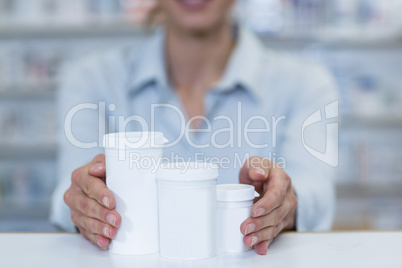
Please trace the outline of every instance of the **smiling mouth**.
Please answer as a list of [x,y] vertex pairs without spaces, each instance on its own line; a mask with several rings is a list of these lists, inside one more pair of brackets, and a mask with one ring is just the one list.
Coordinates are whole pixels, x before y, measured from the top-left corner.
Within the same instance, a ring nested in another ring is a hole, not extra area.
[[180,5],[186,9],[193,10],[198,10],[203,8],[208,5],[208,3],[212,0],[176,0]]

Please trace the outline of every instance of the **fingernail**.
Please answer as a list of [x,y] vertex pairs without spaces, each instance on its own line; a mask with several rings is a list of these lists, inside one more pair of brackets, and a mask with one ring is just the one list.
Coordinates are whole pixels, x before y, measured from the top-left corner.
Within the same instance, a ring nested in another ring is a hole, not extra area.
[[105,168],[103,163],[96,163],[90,167],[90,171],[92,172],[103,171],[104,169]]
[[251,223],[246,226],[245,235],[246,235],[253,232],[253,230],[254,232],[256,227],[255,224]]
[[256,236],[252,236],[252,237],[251,245],[249,246],[251,246],[255,245],[258,241],[258,237]]
[[113,226],[117,225],[116,224],[116,216],[112,214],[108,214],[106,218],[109,223]]
[[265,170],[261,168],[255,168],[254,170],[255,172],[264,176],[266,176]]
[[102,203],[103,203],[105,207],[109,208],[110,203],[109,198],[105,196],[104,198],[103,196]]
[[100,240],[99,238],[97,241],[98,246],[104,249],[105,247],[101,245]]
[[105,226],[105,228],[104,226],[102,230],[103,234],[107,237],[110,237],[109,232],[109,228]]
[[259,208],[255,211],[254,216],[254,217],[258,217],[263,215],[265,212],[266,211],[262,208]]

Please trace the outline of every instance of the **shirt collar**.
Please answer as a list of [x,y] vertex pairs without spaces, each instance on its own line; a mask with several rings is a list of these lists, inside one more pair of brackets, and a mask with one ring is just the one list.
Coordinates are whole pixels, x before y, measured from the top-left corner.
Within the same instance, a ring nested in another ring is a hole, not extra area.
[[147,38],[139,49],[134,49],[132,57],[129,75],[129,93],[133,96],[150,84],[157,84],[159,89],[162,89],[162,100],[168,94],[169,86],[167,71],[164,53],[164,48],[165,34],[163,30],[157,30],[156,33]]
[[238,42],[234,50],[222,79],[216,86],[216,90],[219,92],[227,92],[240,87],[250,93],[256,101],[260,101],[264,96],[260,86],[261,73],[263,69],[262,66],[266,49],[259,38],[244,28],[240,27],[238,30]]
[[[237,89],[239,86],[253,95],[254,99],[258,101],[264,97],[259,85],[259,79],[261,76],[263,56],[265,49],[259,38],[242,27],[238,27],[238,38],[236,46],[232,54],[223,77],[214,87],[214,91],[219,92],[227,92]],[[158,30],[155,34],[150,37],[144,44],[140,50],[135,50],[133,57],[135,57],[133,70],[130,74],[129,86],[130,94],[136,94],[151,83],[158,84],[158,88],[162,89],[162,94],[161,99],[166,100],[168,94],[170,94],[170,87],[167,72],[164,47],[165,33],[163,30]]]

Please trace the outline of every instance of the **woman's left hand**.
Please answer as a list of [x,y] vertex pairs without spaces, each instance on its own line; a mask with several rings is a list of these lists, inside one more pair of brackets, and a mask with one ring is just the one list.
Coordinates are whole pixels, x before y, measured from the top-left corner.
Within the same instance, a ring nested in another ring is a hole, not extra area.
[[242,223],[240,228],[243,235],[245,235],[244,240],[245,245],[249,247],[254,246],[257,253],[262,255],[266,254],[269,246],[277,235],[283,230],[295,229],[296,218],[297,198],[291,183],[291,179],[276,163],[272,162],[265,158],[257,157],[251,157],[246,161],[241,170],[239,176],[239,180],[241,184],[247,184],[255,186],[256,191],[260,194],[260,198],[253,206],[251,212],[251,216]]

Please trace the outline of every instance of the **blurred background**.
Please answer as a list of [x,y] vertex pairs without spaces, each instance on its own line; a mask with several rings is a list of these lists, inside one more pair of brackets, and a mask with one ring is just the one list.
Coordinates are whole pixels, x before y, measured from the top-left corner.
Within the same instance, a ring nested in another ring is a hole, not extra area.
[[[241,22],[259,35],[267,46],[321,62],[329,68],[335,77],[340,89],[340,161],[337,178],[337,211],[334,230],[380,229],[402,229],[402,0],[239,0],[235,13]],[[50,196],[56,184],[56,160],[57,156],[55,102],[60,68],[68,60],[84,56],[93,50],[138,43],[144,35],[138,27],[155,1],[149,0],[0,0],[0,231],[55,231],[47,221]]]

